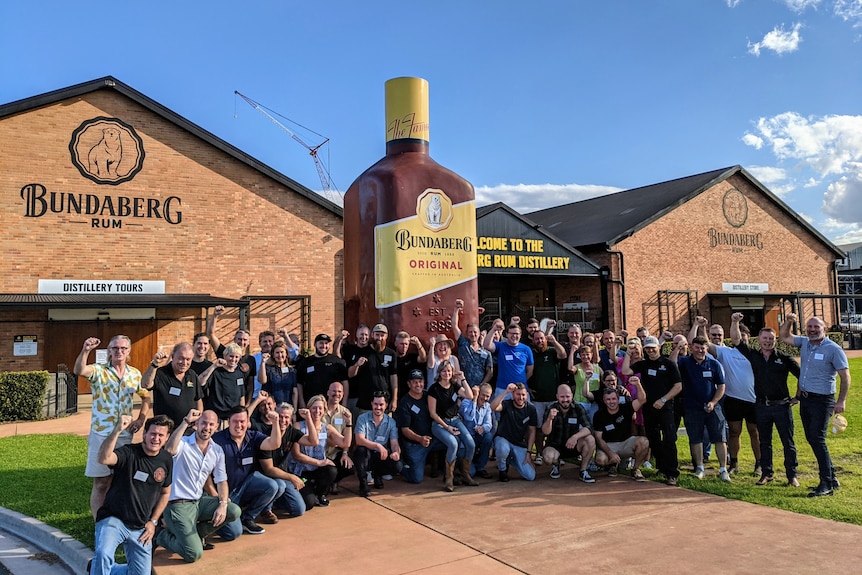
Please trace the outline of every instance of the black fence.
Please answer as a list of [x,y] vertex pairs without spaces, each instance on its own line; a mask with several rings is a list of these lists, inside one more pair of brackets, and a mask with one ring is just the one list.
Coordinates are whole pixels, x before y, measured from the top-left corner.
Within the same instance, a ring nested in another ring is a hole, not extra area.
[[43,404],[43,416],[47,418],[72,414],[78,412],[78,399],[77,376],[68,370],[67,365],[59,364],[54,378],[53,387],[50,379],[46,391],[46,395]]

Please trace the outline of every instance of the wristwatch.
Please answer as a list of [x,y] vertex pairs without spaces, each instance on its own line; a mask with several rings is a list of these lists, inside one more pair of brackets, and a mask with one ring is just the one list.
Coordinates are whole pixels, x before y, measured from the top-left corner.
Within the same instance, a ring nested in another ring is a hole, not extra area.
[[660,400],[662,404],[665,404],[667,401],[668,400],[664,397],[660,397]]

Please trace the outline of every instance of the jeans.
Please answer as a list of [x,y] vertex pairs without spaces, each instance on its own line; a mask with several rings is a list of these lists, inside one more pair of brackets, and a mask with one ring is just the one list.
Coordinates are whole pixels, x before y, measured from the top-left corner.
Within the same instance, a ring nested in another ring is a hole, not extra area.
[[758,403],[755,408],[758,430],[760,439],[761,461],[762,473],[767,476],[774,475],[772,438],[773,424],[777,431],[784,449],[784,464],[788,481],[796,476],[798,464],[797,453],[794,440],[794,426],[791,405],[766,405]]
[[403,466],[401,472],[402,477],[409,483],[417,484],[422,482],[424,478],[426,460],[429,454],[433,451],[443,449],[444,447],[435,437],[427,448],[417,443],[405,440],[402,441],[402,454]]
[[814,396],[810,394],[806,397],[800,398],[800,415],[806,439],[811,447],[818,463],[820,480],[821,484],[831,485],[834,478],[834,470],[829,452],[826,443],[826,438],[829,419],[833,412],[835,401],[833,396]]
[[[138,538],[142,535],[144,529],[131,530],[117,517],[107,517],[97,522],[95,528],[95,551],[90,573],[96,575],[114,575],[118,574],[141,575],[149,575],[151,569],[152,549],[151,542],[144,545],[138,542]],[[115,550],[122,543],[127,560],[127,565],[115,564],[114,559]]]
[[281,486],[272,478],[267,477],[261,473],[256,471],[247,477],[245,481],[237,488],[231,491],[230,500],[241,508],[242,512],[239,518],[219,529],[218,534],[228,540],[237,539],[242,533],[242,521],[253,520],[264,510],[269,509],[279,493]]
[[292,517],[297,517],[303,515],[306,511],[307,507],[304,499],[291,481],[284,479],[277,478],[273,479],[278,483],[281,493],[277,496],[273,503],[274,508],[287,510]]
[[403,465],[401,461],[394,461],[389,457],[385,460],[380,460],[380,453],[377,451],[372,451],[367,448],[359,445],[354,452],[354,467],[361,486],[366,480],[366,474],[370,469],[373,477],[377,478],[385,474],[396,475],[401,472]]
[[462,444],[464,449],[463,457],[471,462],[475,451],[475,444],[471,433],[462,420],[457,416],[450,419],[444,420],[448,425],[457,428],[460,434],[455,436],[437,422],[432,423],[432,435],[446,447],[446,459],[447,463],[452,463],[457,459],[459,444]]
[[480,471],[485,469],[489,460],[490,450],[494,443],[494,438],[492,432],[486,432],[480,435],[474,431],[471,432],[476,447],[475,454],[471,468],[471,474],[475,475],[475,471]]
[[643,409],[646,434],[659,471],[669,478],[677,478],[679,474],[678,454],[676,444],[676,429],[679,425],[675,420],[673,403],[667,402],[661,410],[656,410],[651,404],[645,405]]
[[512,463],[524,479],[531,481],[535,479],[536,473],[534,467],[525,461],[528,456],[526,448],[514,445],[506,439],[500,436],[494,438],[494,443],[498,467],[499,471],[506,471],[509,463]]

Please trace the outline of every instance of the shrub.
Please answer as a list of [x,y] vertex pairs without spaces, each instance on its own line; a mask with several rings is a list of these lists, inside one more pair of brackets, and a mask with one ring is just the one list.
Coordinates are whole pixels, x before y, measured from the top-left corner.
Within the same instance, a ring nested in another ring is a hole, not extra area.
[[32,372],[0,372],[0,422],[23,420],[36,420],[41,418],[43,401],[47,386],[49,375],[47,371],[36,371]]

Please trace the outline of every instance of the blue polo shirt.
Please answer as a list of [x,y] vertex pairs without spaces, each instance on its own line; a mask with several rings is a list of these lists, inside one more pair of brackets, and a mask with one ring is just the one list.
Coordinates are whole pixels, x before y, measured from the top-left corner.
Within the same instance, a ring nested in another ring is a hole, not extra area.
[[686,356],[677,360],[683,385],[684,401],[685,410],[703,410],[704,404],[712,400],[715,394],[717,387],[725,385],[723,374],[719,362],[707,356],[702,363],[698,364],[692,356]]
[[211,439],[223,449],[225,456],[225,469],[227,474],[229,490],[233,491],[241,486],[244,481],[255,471],[255,454],[260,445],[268,436],[260,432],[248,429],[240,446],[238,446],[230,434],[230,429],[225,429],[214,434]]
[[838,371],[849,367],[846,355],[836,343],[827,337],[817,344],[812,344],[807,337],[795,336],[793,344],[800,348],[801,371],[799,381],[799,388],[804,391],[814,393],[828,395],[834,395],[836,391],[836,377]]
[[527,383],[526,367],[534,364],[532,352],[529,347],[522,343],[512,346],[506,341],[495,342],[495,356],[497,360],[498,368],[498,374],[495,386],[499,389],[504,389],[511,383]]

